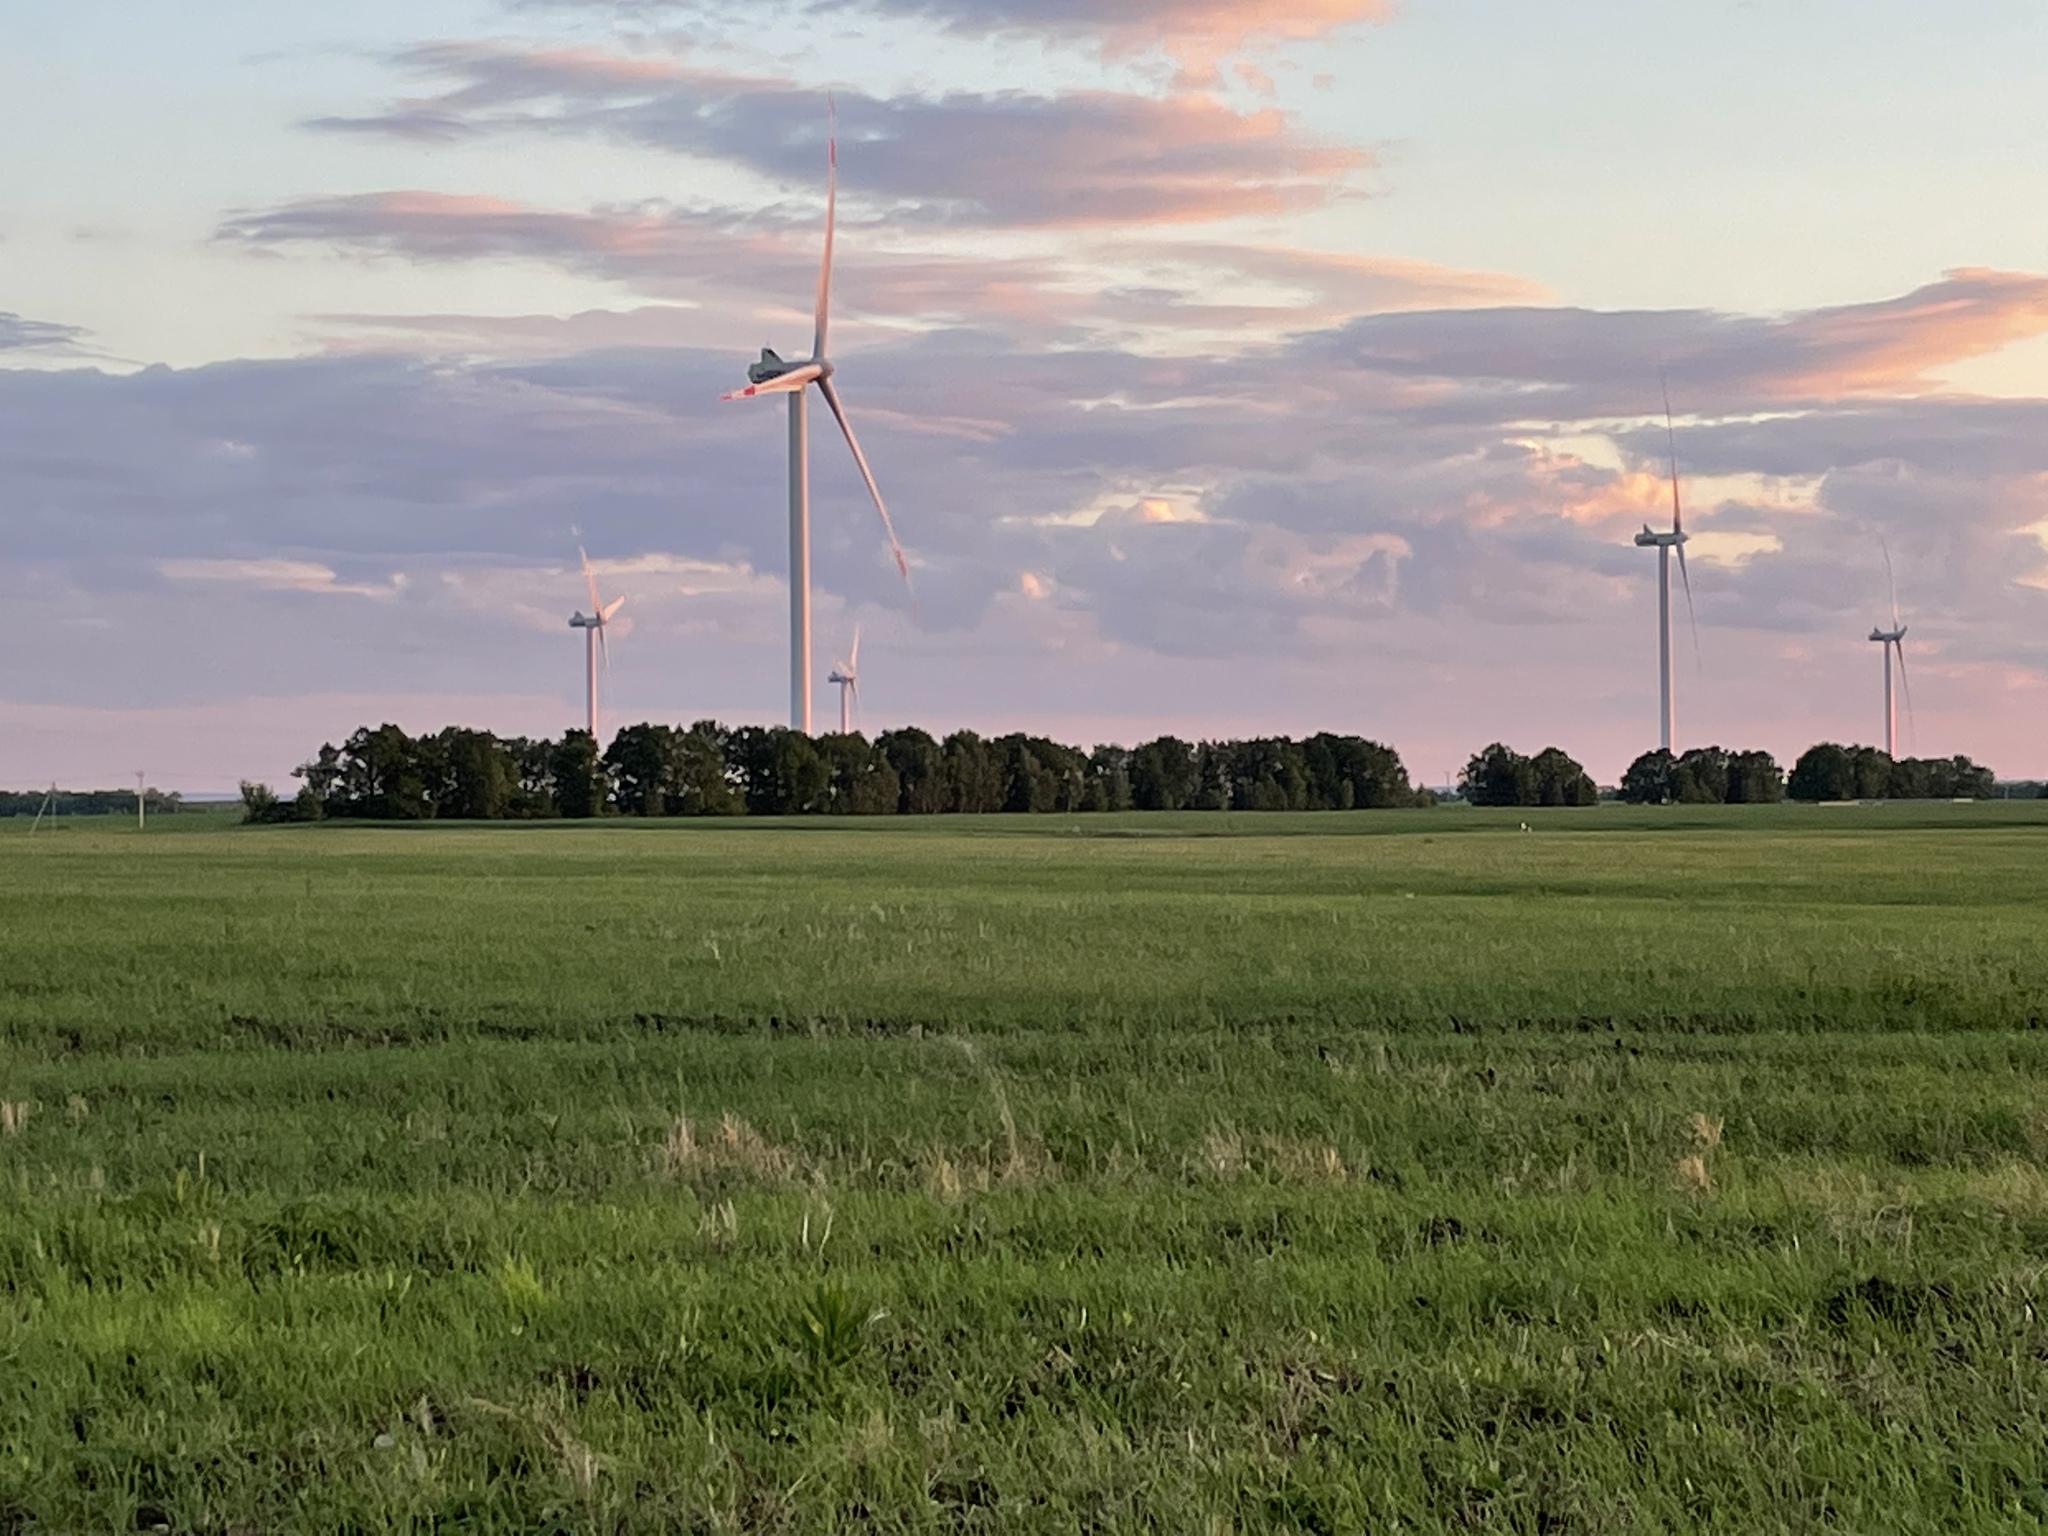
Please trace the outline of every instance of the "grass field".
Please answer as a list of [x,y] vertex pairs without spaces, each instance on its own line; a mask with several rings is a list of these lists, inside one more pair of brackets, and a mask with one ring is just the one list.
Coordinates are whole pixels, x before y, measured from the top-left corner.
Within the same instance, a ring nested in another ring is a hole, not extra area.
[[903,821],[381,828],[0,827],[0,1530],[1507,1531],[2036,1529],[2048,1511],[2048,804],[1956,806]]

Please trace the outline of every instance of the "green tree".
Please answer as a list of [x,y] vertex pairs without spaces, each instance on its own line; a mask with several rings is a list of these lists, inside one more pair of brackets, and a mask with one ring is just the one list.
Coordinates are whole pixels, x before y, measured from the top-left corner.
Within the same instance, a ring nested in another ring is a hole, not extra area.
[[587,730],[574,729],[567,732],[551,751],[549,766],[557,811],[563,818],[588,819],[601,814],[607,796],[603,764],[594,739]]
[[1598,789],[1581,765],[1560,749],[1548,746],[1530,762],[1530,772],[1534,782],[1534,800],[1521,802],[1549,806],[1586,807],[1598,804]]
[[730,744],[733,733],[714,720],[701,720],[675,738],[673,745],[673,813],[692,816],[728,816],[744,814],[745,804],[730,764]]
[[1859,798],[1856,767],[1850,749],[1835,743],[1818,743],[1808,748],[1796,761],[1789,778],[1788,793],[1792,800],[1804,802],[1842,801]]
[[243,807],[244,824],[268,824],[285,820],[284,809],[274,791],[267,784],[243,780],[238,787]]
[[1721,804],[1727,801],[1729,775],[1728,754],[1718,746],[1689,749],[1676,762],[1676,799],[1685,804]]
[[835,814],[867,815],[896,814],[900,800],[901,782],[886,756],[858,732],[823,736],[816,741],[817,753],[827,769],[827,785],[821,808]]
[[1460,777],[1460,792],[1465,801],[1478,806],[1522,806],[1536,803],[1536,778],[1531,760],[1515,752],[1504,744],[1495,742],[1470,758]]
[[1770,753],[1763,751],[1731,753],[1728,758],[1727,801],[1732,804],[1760,804],[1781,802],[1785,797],[1785,775]]
[[672,814],[676,807],[677,731],[666,725],[643,723],[622,728],[604,754],[604,763],[611,781],[613,802],[622,814],[639,817],[654,817]]
[[1277,811],[1306,809],[1308,801],[1308,777],[1301,747],[1285,738],[1263,738],[1223,743],[1219,749],[1229,776],[1231,809],[1247,811]]
[[1847,748],[1856,787],[1851,798],[1862,800],[1882,799],[1887,796],[1890,788],[1893,762],[1889,755],[1879,749],[1859,745]]
[[339,772],[335,795],[330,798],[329,813],[381,820],[418,820],[430,818],[435,813],[416,744],[398,726],[387,723],[375,729],[361,728],[351,735],[339,753]]
[[1308,807],[1316,809],[1389,808],[1414,805],[1417,798],[1404,765],[1395,750],[1367,739],[1323,733],[1309,738],[1302,746],[1303,765],[1308,778]]
[[442,773],[435,795],[438,816],[471,820],[495,820],[507,817],[519,788],[517,766],[503,744],[491,733],[450,727],[436,738],[435,755]]
[[780,809],[771,813],[783,815],[815,814],[825,809],[830,780],[830,769],[813,739],[794,729],[779,728],[771,733],[770,765],[774,798]]
[[1004,780],[998,755],[989,744],[972,731],[960,730],[947,737],[944,744],[944,757],[949,790],[949,808],[957,813],[984,814],[1002,810],[1004,798]]
[[1088,811],[1121,811],[1130,809],[1133,803],[1130,770],[1132,752],[1114,744],[1096,746],[1088,756],[1086,785],[1080,809]]
[[1234,786],[1231,769],[1232,743],[1204,741],[1194,748],[1194,784],[1186,808],[1205,811],[1219,811],[1229,809],[1234,797]]
[[1170,735],[1139,746],[1132,752],[1129,771],[1133,804],[1139,810],[1182,810],[1192,805],[1197,789],[1196,751],[1187,743]]
[[1021,733],[999,738],[991,744],[999,758],[1002,788],[1001,810],[1011,813],[1036,813],[1053,811],[1058,807],[1060,780],[1057,766],[1041,760],[1034,739]]
[[1678,797],[1678,761],[1668,749],[1661,748],[1641,754],[1625,772],[1619,788],[1620,798],[1626,803],[1660,805],[1674,803]]
[[506,815],[520,819],[545,819],[557,815],[553,771],[555,744],[545,739],[516,737],[504,739],[500,742],[513,773],[514,787]]
[[937,814],[952,809],[944,748],[925,731],[913,727],[881,734],[875,744],[897,777],[900,795],[898,809],[903,814],[922,815]]

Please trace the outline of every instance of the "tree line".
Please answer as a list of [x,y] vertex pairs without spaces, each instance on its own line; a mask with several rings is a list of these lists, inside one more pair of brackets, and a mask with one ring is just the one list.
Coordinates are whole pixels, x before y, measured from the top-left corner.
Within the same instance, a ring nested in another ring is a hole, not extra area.
[[[1342,810],[1432,805],[1434,793],[1413,785],[1397,752],[1375,741],[1335,734],[1195,742],[1164,736],[1131,749],[1108,744],[1085,749],[1022,733],[987,739],[964,729],[940,739],[920,729],[810,736],[790,729],[700,722],[686,728],[645,722],[623,728],[603,750],[586,731],[571,730],[558,740],[510,737],[455,727],[414,738],[393,724],[362,728],[293,771],[301,786],[291,799],[253,782],[241,787],[247,818],[260,823],[352,818],[396,821],[689,816],[904,815],[1145,810]],[[1994,776],[1967,758],[1894,760],[1873,748],[1822,743],[1803,753],[1788,776],[1769,752],[1703,748],[1643,753],[1625,773],[1617,798],[1635,804],[1756,804],[1792,800],[1991,797]],[[1528,757],[1497,741],[1471,757],[1455,789],[1470,804],[1501,807],[1592,806],[1604,796],[1581,764],[1556,746]]]
[[1966,757],[1896,760],[1877,748],[1821,742],[1805,750],[1787,776],[1768,752],[1729,752],[1717,746],[1693,749],[1676,756],[1663,749],[1639,756],[1624,775],[1618,797],[1640,804],[1774,803],[1788,798],[1805,802],[1889,799],[1989,799],[1996,794],[1995,774]]
[[737,727],[703,720],[687,728],[648,723],[625,727],[602,752],[588,732],[573,729],[558,740],[511,738],[456,727],[414,738],[392,724],[358,730],[293,771],[302,787],[288,800],[261,783],[242,786],[247,817],[254,821],[592,818],[598,816],[862,815],[1147,810],[1341,810],[1429,805],[1435,796],[1414,787],[1396,751],[1360,737],[1333,735],[1190,743],[1168,735],[1130,749],[1109,744],[1085,749],[1022,733],[987,739],[964,729],[941,739],[919,729],[810,736],[783,727]]
[[1798,760],[1791,773],[1788,791],[1792,799],[1815,802],[1872,799],[1989,799],[1996,794],[1995,774],[1967,757],[1894,759],[1882,750],[1869,746],[1821,743],[1809,748]]
[[[45,814],[52,816],[74,816],[135,815],[137,793],[132,788],[83,791],[57,789],[20,792],[0,791],[0,818]],[[166,793],[152,788],[145,791],[145,811],[150,817],[183,809],[180,795],[176,792]]]

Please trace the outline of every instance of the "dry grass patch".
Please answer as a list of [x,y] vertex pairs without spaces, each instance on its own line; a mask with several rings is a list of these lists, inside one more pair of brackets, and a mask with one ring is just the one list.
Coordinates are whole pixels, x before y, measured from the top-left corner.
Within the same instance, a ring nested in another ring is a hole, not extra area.
[[1212,1130],[1205,1135],[1202,1150],[1202,1162],[1209,1172],[1216,1177],[1228,1179],[1240,1176],[1250,1165],[1243,1136],[1234,1129],[1222,1128]]
[[1274,1134],[1261,1134],[1248,1140],[1245,1134],[1233,1127],[1218,1127],[1205,1134],[1197,1159],[1198,1170],[1218,1179],[1233,1180],[1257,1171],[1280,1182],[1309,1185],[1341,1185],[1350,1183],[1356,1176],[1336,1147],[1325,1143]]
[[1724,1120],[1697,1111],[1688,1118],[1694,1150],[1679,1156],[1675,1165],[1675,1176],[1680,1189],[1690,1196],[1704,1197],[1713,1194],[1713,1180],[1708,1161],[1721,1145]]
[[1008,1146],[1003,1156],[996,1160],[956,1157],[944,1149],[935,1150],[924,1168],[924,1185],[929,1194],[948,1202],[957,1202],[972,1194],[985,1194],[997,1188],[1030,1188],[1056,1179],[1060,1170],[1048,1151],[1036,1141],[1022,1139]]
[[687,1116],[678,1117],[668,1132],[660,1151],[662,1171],[669,1177],[685,1181],[717,1174],[737,1174],[757,1183],[786,1184],[797,1180],[802,1166],[795,1150],[772,1142],[740,1116],[727,1112],[721,1116],[717,1126],[701,1134]]

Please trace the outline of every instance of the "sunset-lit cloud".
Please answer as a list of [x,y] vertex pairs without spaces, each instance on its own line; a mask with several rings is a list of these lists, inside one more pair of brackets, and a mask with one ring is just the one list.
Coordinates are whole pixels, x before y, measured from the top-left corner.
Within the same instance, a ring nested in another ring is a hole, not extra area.
[[[895,18],[926,23],[972,38],[1008,34],[1081,42],[1116,56],[1158,49],[1182,64],[1196,79],[1207,79],[1216,63],[1248,47],[1324,37],[1344,27],[1388,21],[1398,10],[1394,0],[797,0],[783,9],[795,15],[809,12],[856,24],[863,16]],[[530,4],[564,9],[607,10],[639,20],[682,25],[731,14],[734,8],[708,0],[525,0]],[[758,18],[761,5],[748,8]]]
[[1240,110],[1199,91],[1154,95],[1103,89],[878,97],[689,64],[480,43],[413,49],[398,64],[446,85],[434,94],[402,97],[381,113],[315,121],[325,131],[443,140],[512,133],[584,136],[722,161],[793,187],[813,188],[822,177],[828,105],[835,106],[849,191],[897,221],[1051,228],[1177,224],[1298,212],[1344,196],[1350,178],[1374,163],[1371,151],[1311,135],[1271,106]]

